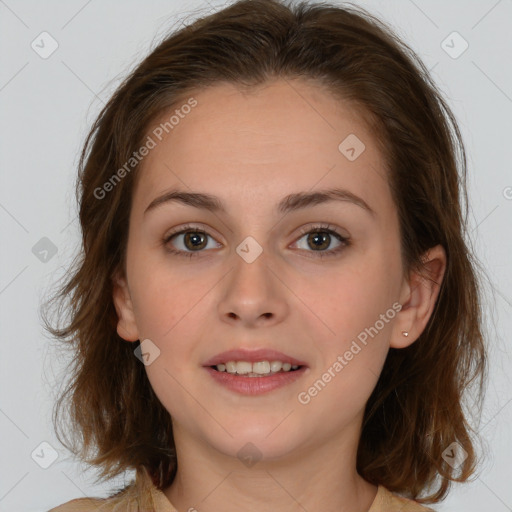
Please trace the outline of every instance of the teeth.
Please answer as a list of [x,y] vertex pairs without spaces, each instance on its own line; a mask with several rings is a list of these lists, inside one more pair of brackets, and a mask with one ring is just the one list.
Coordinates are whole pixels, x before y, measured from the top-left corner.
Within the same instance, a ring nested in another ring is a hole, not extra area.
[[262,374],[266,374],[270,372],[270,363],[267,361],[263,361],[259,362],[256,362],[252,364],[252,371],[253,373]]
[[[236,373],[236,362],[232,361],[228,361],[230,362],[226,362],[225,367],[226,365],[226,371],[229,373]],[[221,371],[223,371],[219,369],[219,366],[217,366],[217,370]]]
[[243,361],[238,361],[240,362],[236,362],[236,373],[244,375],[252,372],[252,363]]
[[280,361],[268,361],[264,360],[253,363],[245,361],[229,361],[223,364],[216,365],[216,369],[221,372],[227,371],[225,372],[232,374],[246,375],[250,377],[264,375],[268,375],[282,371],[287,372],[291,370],[295,370],[300,367],[297,365],[292,365],[289,363],[284,363]]
[[272,372],[276,372],[280,371],[282,367],[282,363],[279,361],[272,361],[270,364],[270,369]]

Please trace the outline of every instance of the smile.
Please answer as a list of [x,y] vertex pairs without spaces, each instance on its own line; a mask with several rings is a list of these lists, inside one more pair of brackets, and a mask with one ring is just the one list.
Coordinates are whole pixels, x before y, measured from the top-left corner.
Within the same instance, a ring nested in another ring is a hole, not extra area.
[[213,366],[218,372],[226,372],[230,374],[243,375],[249,377],[262,377],[277,374],[275,373],[294,371],[298,369],[300,365],[293,365],[290,363],[279,361],[267,361],[265,360],[252,363],[248,361],[230,361]]
[[258,395],[268,393],[291,384],[304,375],[309,369],[308,365],[303,361],[275,350],[262,348],[249,350],[244,348],[240,348],[223,352],[204,362],[203,367],[210,375],[215,383],[233,392],[244,395]]
[[[206,368],[210,375],[216,383],[229,390],[239,394],[252,396],[264,394],[292,384],[294,382],[303,376],[308,369],[302,366],[295,370],[281,371],[265,375],[249,374],[238,375],[237,373],[232,374],[222,370],[222,372],[210,367]],[[256,378],[249,378],[252,376]]]

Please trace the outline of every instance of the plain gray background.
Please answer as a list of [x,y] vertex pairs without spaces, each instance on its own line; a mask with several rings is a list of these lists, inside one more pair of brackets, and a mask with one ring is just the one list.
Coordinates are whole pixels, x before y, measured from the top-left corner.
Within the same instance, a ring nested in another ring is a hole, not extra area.
[[[93,486],[94,471],[87,471],[56,441],[51,422],[51,410],[62,379],[65,357],[53,350],[42,329],[38,311],[52,284],[66,269],[80,240],[73,189],[79,152],[89,127],[122,78],[144,57],[166,32],[224,5],[220,2],[178,2],[174,0],[124,1],[105,0],[39,1],[0,0],[0,114],[0,220],[2,240],[0,276],[1,364],[0,411],[0,511],[41,512],[75,497],[103,495],[124,480]],[[485,298],[490,337],[490,378],[482,421],[474,427],[484,436],[489,454],[473,483],[455,486],[445,502],[434,507],[439,511],[503,512],[512,510],[512,428],[511,343],[512,271],[510,266],[512,205],[512,67],[512,1],[376,0],[356,2],[391,24],[399,34],[417,52],[431,71],[458,119],[468,151],[471,237],[476,251],[492,279],[496,294]],[[43,59],[40,52],[51,50],[51,44],[59,44],[55,52]],[[45,44],[39,42],[39,54],[32,48],[43,36]]]

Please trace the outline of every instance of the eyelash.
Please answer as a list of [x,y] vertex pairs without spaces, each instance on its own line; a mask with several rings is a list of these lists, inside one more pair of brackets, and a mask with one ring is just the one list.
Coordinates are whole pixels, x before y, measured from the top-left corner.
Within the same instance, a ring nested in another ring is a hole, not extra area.
[[[298,240],[304,237],[304,235],[312,233],[327,233],[336,237],[343,244],[336,249],[332,249],[327,251],[305,251],[317,253],[314,257],[321,258],[335,256],[345,248],[351,245],[350,238],[343,236],[336,231],[331,229],[331,224],[322,224],[302,229]],[[168,252],[179,256],[191,258],[199,255],[202,251],[188,252],[175,249],[169,246],[169,243],[175,236],[191,232],[202,234],[207,236],[211,236],[205,231],[189,225],[185,225],[178,231],[173,232],[167,235],[163,238],[162,243]]]

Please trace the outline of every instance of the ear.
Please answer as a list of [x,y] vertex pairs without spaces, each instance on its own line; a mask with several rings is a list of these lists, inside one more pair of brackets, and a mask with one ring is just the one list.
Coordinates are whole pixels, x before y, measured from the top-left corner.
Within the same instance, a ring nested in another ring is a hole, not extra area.
[[118,318],[117,331],[120,337],[127,341],[135,341],[139,340],[139,334],[136,323],[129,288],[125,277],[118,274],[116,276],[113,280],[113,299]]
[[[421,275],[416,272],[411,273],[408,279],[405,279],[401,290],[400,301],[402,308],[398,314],[393,328],[390,346],[394,348],[404,348],[412,344],[421,334],[426,326],[435,306],[446,269],[446,253],[442,245],[437,245],[426,252],[422,257],[429,275],[429,277]],[[403,335],[402,331],[409,332],[407,337]]]

